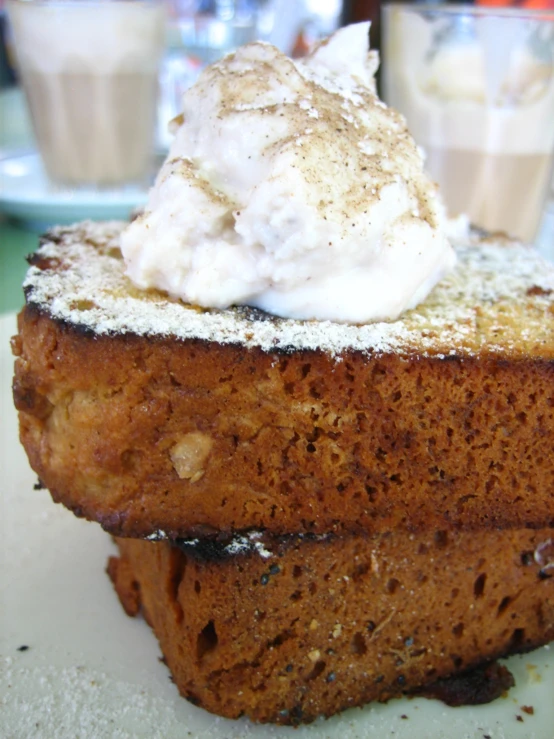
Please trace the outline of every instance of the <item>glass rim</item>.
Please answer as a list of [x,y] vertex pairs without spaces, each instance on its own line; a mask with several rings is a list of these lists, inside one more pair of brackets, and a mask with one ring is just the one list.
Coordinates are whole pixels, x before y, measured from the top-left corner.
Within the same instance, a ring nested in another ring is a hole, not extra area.
[[441,3],[425,2],[421,3],[397,2],[389,0],[382,4],[382,11],[390,11],[395,9],[408,10],[420,14],[425,13],[449,16],[459,16],[463,15],[477,17],[513,18],[538,21],[543,20],[554,23],[554,8],[544,8],[504,7],[458,3]]

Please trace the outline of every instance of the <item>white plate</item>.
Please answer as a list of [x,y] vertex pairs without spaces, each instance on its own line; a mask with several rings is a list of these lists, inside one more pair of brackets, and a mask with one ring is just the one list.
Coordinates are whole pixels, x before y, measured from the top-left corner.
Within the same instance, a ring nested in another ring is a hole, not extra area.
[[121,188],[100,190],[90,188],[66,189],[56,186],[48,180],[38,153],[25,153],[0,159],[0,211],[26,222],[37,231],[42,231],[49,226],[56,224],[67,224],[86,219],[97,220],[126,220],[135,208],[142,206],[146,200],[148,188],[130,185]]
[[[36,479],[17,440],[16,416],[11,403],[10,384],[13,365],[7,342],[16,329],[14,315],[0,318],[0,466],[3,509],[0,518],[0,736],[4,739],[123,739],[134,737],[149,739],[229,739],[282,737],[289,739],[484,739],[554,739],[554,650],[547,647],[507,661],[517,683],[506,697],[485,706],[450,709],[438,701],[420,699],[402,700],[350,710],[337,717],[296,729],[255,725],[246,720],[231,721],[215,717],[180,699],[164,665],[159,660],[160,652],[152,632],[142,619],[129,619],[122,610],[104,570],[107,558],[114,548],[109,538],[97,525],[78,520],[60,506],[53,505],[47,492],[32,490]],[[520,706],[534,706],[534,715],[525,714]]]

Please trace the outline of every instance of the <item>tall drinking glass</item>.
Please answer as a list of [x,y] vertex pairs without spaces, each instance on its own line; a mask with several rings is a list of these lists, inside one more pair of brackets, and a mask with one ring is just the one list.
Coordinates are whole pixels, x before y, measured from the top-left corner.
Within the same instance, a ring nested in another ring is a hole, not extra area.
[[384,7],[383,78],[385,100],[405,115],[415,140],[425,150],[428,170],[438,180],[450,214],[467,213],[473,223],[491,231],[500,230],[530,242],[535,237],[549,188],[554,148],[554,12],[457,5],[390,4]]
[[163,4],[154,0],[8,0],[7,7],[12,27],[19,69],[40,151],[49,177],[56,183],[67,186],[84,185],[100,187],[144,180],[149,173],[153,153],[159,64],[165,42],[165,13]]

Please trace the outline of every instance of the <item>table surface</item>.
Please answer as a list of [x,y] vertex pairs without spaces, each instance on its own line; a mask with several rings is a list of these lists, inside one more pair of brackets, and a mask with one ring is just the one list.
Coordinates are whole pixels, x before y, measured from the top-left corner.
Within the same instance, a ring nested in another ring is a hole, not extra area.
[[[24,300],[21,284],[27,268],[25,257],[36,249],[38,242],[38,234],[28,230],[20,223],[9,221],[0,214],[0,314],[18,310],[23,304]],[[26,150],[34,147],[34,139],[28,114],[21,91],[16,86],[0,91],[0,158],[14,151]]]
[[25,230],[22,226],[15,223],[0,220],[0,314],[18,310],[25,303],[21,285],[27,268],[26,256],[34,251],[38,243],[38,234]]

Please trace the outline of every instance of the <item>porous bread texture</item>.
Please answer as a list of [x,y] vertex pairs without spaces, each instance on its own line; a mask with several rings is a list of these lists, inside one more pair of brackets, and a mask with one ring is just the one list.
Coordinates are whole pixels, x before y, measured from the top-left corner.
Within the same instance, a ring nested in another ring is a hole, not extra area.
[[351,530],[386,531],[396,527],[420,528],[553,525],[554,460],[552,454],[553,364],[544,360],[505,360],[494,357],[407,360],[394,354],[374,358],[351,352],[338,364],[324,352],[271,353],[231,345],[130,336],[94,337],[28,308],[21,314],[14,394],[20,414],[20,435],[33,467],[54,498],[120,536],[148,536],[160,531],[171,537],[263,527],[279,533]]
[[547,563],[554,565],[554,545],[549,529],[470,532],[428,532],[408,535],[399,531],[377,536],[263,538],[264,557],[253,551],[213,560],[203,558],[194,541],[181,550],[164,542],[119,539],[120,559],[112,558],[108,569],[126,612],[135,616],[141,607],[156,635],[179,692],[195,704],[225,717],[249,716],[253,721],[298,724],[373,700],[387,700],[492,659],[536,647],[554,638],[554,581]]
[[357,327],[278,320],[249,310],[202,312],[158,294],[136,292],[125,279],[116,244],[120,226],[87,226],[54,232],[35,256],[26,283],[28,305],[20,315],[14,393],[20,416],[20,435],[34,469],[56,499],[117,535],[160,538],[264,528],[276,533],[351,531],[385,532],[400,526],[406,530],[554,526],[554,457],[552,453],[554,348],[553,269],[523,246],[479,244],[461,250],[458,270],[432,293],[428,301],[396,323]]

